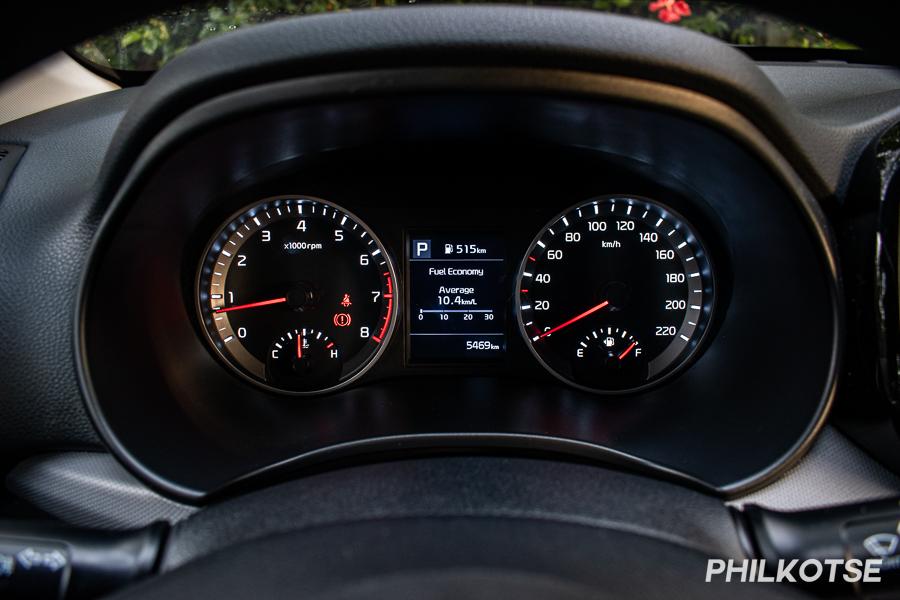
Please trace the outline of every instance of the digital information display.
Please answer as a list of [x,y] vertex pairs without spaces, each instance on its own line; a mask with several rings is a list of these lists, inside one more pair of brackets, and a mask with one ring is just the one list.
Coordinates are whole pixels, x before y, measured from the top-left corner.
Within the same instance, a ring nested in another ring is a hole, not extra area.
[[491,235],[459,235],[434,233],[409,236],[408,258],[409,330],[408,350],[411,363],[449,363],[498,358],[506,351],[505,299],[508,295],[503,285],[506,272],[504,246],[500,240]]

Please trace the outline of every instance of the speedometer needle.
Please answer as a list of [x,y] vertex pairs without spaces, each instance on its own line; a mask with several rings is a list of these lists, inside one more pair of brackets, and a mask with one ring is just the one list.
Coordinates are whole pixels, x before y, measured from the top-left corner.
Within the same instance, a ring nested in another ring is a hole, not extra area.
[[273,299],[240,305],[233,306],[216,310],[215,313],[222,313],[258,307],[282,303],[288,302],[286,297],[282,297]]
[[599,304],[572,318],[559,325],[548,330],[539,335],[539,339],[543,338],[552,334],[602,309],[608,305],[610,301],[606,300]]

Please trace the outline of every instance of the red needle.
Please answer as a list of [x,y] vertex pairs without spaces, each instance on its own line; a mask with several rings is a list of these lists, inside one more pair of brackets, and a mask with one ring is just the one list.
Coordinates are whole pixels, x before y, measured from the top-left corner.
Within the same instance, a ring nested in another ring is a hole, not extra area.
[[636,342],[632,342],[631,345],[626,348],[618,357],[619,361],[625,358],[633,349],[637,344]]
[[297,358],[300,359],[302,358],[302,336],[298,335],[297,338]]
[[229,307],[216,310],[215,313],[222,313],[258,307],[288,302],[286,297],[279,298],[262,301]]
[[605,307],[609,304],[608,300],[597,305],[559,325],[551,329],[546,331],[539,336],[539,338],[543,338],[568,326],[584,318]]

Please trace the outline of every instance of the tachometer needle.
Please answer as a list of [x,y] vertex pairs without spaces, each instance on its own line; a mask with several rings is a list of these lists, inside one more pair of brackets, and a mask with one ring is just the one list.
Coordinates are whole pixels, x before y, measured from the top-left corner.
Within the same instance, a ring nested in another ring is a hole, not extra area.
[[622,360],[634,349],[637,344],[636,342],[632,342],[618,357],[618,360]]
[[539,335],[539,339],[552,334],[600,310],[608,305],[610,301],[606,300],[582,313],[572,318],[561,324],[546,331]]
[[216,310],[215,313],[222,313],[258,307],[288,302],[286,297],[282,297],[273,299],[240,305],[222,308]]

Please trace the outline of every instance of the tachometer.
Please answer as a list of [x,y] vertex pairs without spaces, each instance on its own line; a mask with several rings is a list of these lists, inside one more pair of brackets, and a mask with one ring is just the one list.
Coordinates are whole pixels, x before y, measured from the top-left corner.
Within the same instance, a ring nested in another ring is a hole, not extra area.
[[639,197],[607,196],[574,206],[552,220],[536,237],[522,262],[517,281],[516,305],[521,331],[531,351],[548,370],[566,382],[591,391],[610,392],[634,390],[663,379],[685,364],[700,344],[713,310],[714,284],[708,256],[696,233],[680,215],[660,203]]
[[203,258],[197,284],[197,307],[209,343],[226,364],[247,379],[278,391],[297,393],[314,393],[338,388],[362,374],[382,352],[392,332],[397,312],[396,276],[387,252],[369,228],[348,211],[324,200],[304,197],[279,197],[260,202],[241,211],[217,231]]

